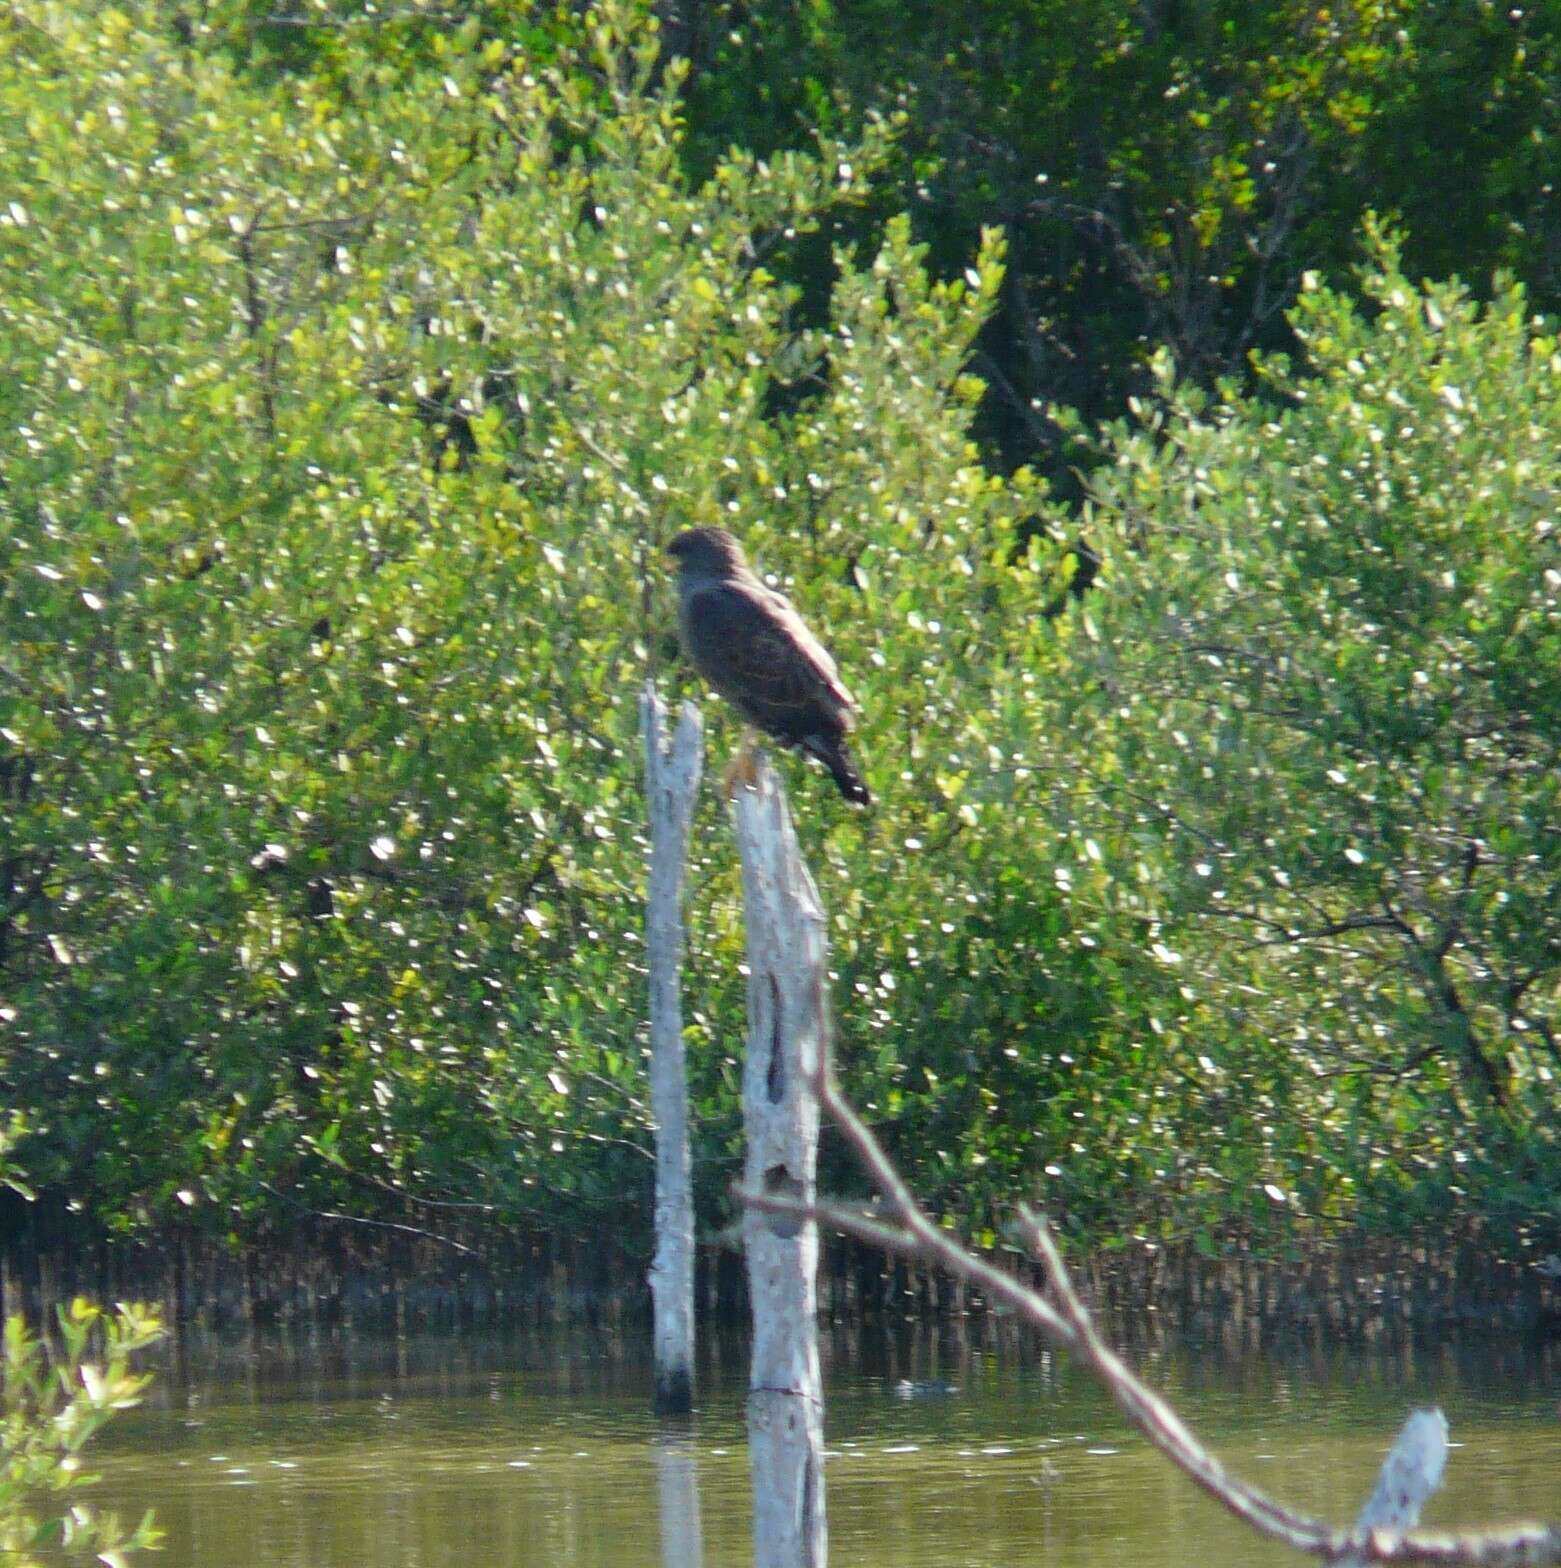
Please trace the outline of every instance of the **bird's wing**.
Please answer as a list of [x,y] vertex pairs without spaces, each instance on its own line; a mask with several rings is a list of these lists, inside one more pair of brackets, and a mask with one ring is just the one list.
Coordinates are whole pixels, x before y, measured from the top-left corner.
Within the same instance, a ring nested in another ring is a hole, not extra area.
[[850,727],[853,699],[838,675],[834,661],[784,597],[760,585],[727,580],[697,589],[689,596],[683,618],[690,657],[716,690],[762,727],[781,733],[805,728],[810,716],[826,715],[841,727]]

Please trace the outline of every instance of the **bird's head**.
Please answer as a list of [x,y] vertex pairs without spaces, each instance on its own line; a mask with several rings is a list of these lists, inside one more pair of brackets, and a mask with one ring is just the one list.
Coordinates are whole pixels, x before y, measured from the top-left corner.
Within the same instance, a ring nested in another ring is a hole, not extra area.
[[696,527],[679,533],[667,545],[667,553],[677,560],[686,574],[696,576],[723,576],[746,567],[746,560],[738,540],[724,529],[713,527]]

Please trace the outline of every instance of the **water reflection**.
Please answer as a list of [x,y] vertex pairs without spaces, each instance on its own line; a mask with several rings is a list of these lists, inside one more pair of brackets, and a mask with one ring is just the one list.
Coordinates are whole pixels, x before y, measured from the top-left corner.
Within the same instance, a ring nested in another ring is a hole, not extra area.
[[[131,1513],[153,1504],[171,1537],[157,1568],[360,1568],[366,1563],[422,1568],[461,1564],[714,1568],[751,1562],[747,1458],[742,1433],[747,1353],[738,1336],[706,1342],[694,1420],[676,1429],[652,1419],[648,1342],[634,1335],[578,1333],[509,1337],[184,1341],[171,1351],[154,1402],[105,1435],[103,1502]],[[1065,1359],[1036,1351],[995,1319],[931,1332],[827,1335],[827,1475],[832,1561],[858,1568],[924,1568],[1045,1562],[1048,1568],[1096,1568],[1103,1548],[1149,1564],[1279,1564],[1287,1555],[1258,1546],[1148,1450],[1088,1379]],[[1425,1522],[1446,1525],[1561,1513],[1561,1348],[1494,1343],[1355,1355],[1313,1347],[1284,1354],[1230,1356],[1168,1344],[1138,1346],[1132,1358],[1230,1464],[1299,1507],[1347,1521],[1369,1491],[1376,1467],[1410,1405],[1440,1402],[1453,1425],[1448,1483]]]
[[703,1568],[703,1545],[697,1473],[697,1433],[691,1424],[686,1430],[659,1430],[652,1440],[657,1482],[662,1568]]

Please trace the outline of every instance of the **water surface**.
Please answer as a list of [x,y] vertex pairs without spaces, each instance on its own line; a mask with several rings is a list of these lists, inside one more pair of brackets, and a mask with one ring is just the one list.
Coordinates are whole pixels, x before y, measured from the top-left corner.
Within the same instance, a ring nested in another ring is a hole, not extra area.
[[[742,1346],[727,1340],[707,1350],[696,1417],[684,1427],[663,1428],[649,1415],[648,1343],[638,1335],[564,1335],[180,1345],[164,1362],[156,1404],[129,1414],[100,1441],[98,1502],[131,1514],[151,1505],[170,1536],[156,1568],[467,1568],[473,1564],[547,1564],[551,1568],[734,1568],[751,1563]],[[1290,1553],[1258,1544],[1148,1448],[1079,1369],[998,1335],[981,1344],[948,1333],[880,1339],[842,1335],[828,1353],[826,1486],[832,1562],[857,1568],[1098,1567],[1103,1557],[1176,1568],[1293,1563]],[[1320,1352],[1235,1356],[1170,1347],[1136,1355],[1143,1372],[1231,1466],[1299,1508],[1349,1522],[1397,1428],[1413,1405],[1440,1403],[1453,1426],[1448,1480],[1424,1522],[1448,1527],[1561,1514],[1561,1346],[1472,1345],[1368,1357]]]

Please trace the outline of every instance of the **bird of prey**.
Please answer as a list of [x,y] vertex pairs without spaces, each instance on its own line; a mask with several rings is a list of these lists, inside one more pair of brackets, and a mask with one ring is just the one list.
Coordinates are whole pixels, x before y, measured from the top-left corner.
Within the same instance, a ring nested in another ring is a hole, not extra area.
[[677,534],[666,548],[680,565],[679,627],[685,649],[696,670],[749,722],[778,741],[816,757],[828,768],[844,798],[866,806],[872,799],[848,752],[845,738],[854,726],[855,701],[840,679],[833,658],[809,630],[787,598],[767,587],[748,565],[738,540],[722,528],[698,527]]

